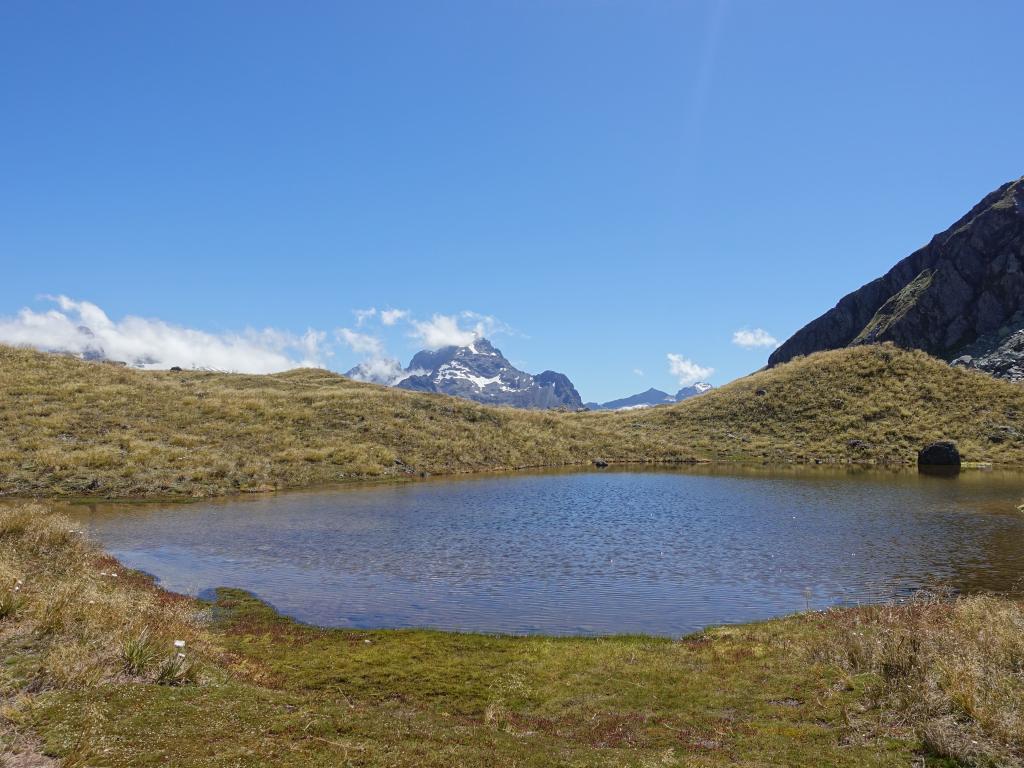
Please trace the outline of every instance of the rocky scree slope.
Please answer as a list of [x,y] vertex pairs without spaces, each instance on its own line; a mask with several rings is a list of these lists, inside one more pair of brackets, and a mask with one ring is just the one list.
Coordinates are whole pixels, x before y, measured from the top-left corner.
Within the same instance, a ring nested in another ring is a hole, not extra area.
[[915,348],[960,365],[977,368],[1010,380],[1024,380],[1024,177],[991,192],[955,224],[894,266],[888,273],[842,298],[836,306],[797,332],[768,358],[771,367],[801,355],[848,346],[889,341],[905,348]]

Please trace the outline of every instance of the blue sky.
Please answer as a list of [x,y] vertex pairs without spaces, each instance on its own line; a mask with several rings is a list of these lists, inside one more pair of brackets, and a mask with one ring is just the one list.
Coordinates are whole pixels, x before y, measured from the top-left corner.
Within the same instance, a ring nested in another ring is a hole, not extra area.
[[[58,312],[72,323],[99,307],[125,345],[166,344],[181,359],[192,342],[240,370],[249,354],[319,362],[343,371],[368,353],[407,358],[451,318],[463,332],[482,323],[509,358],[532,372],[553,368],[569,374],[585,399],[607,400],[652,386],[675,391],[668,354],[713,370],[717,385],[762,366],[771,348],[734,345],[735,331],[762,329],[779,341],[949,225],[989,190],[1024,173],[1024,112],[1019,57],[1024,8],[1020,2],[774,2],[551,0],[437,2],[50,2],[11,0],[0,5],[0,329],[9,339],[44,334]],[[381,323],[381,309],[406,310],[391,326]],[[378,308],[359,325],[354,309]],[[362,337],[350,349],[343,328]],[[61,307],[43,296],[69,296]]]

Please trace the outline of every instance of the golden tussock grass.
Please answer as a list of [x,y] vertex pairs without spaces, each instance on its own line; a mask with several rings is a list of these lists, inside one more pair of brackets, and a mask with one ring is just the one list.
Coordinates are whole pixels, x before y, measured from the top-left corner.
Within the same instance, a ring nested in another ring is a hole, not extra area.
[[[177,658],[176,639],[192,647],[199,636],[193,603],[155,589],[147,578],[126,570],[83,538],[66,518],[39,504],[24,503],[0,507],[0,639],[5,647],[27,651],[8,658],[7,670],[30,690],[89,686],[130,677],[153,680],[164,662]],[[130,667],[125,651],[140,637],[146,638],[149,650],[144,664]]]
[[903,606],[882,605],[828,612],[823,634],[810,644],[813,655],[848,672],[850,684],[862,692],[861,700],[846,713],[852,728],[864,735],[883,733],[913,734],[929,754],[963,765],[1021,765],[1024,760],[1024,609],[1020,603],[992,596],[977,596],[949,601],[925,596]]
[[616,413],[534,412],[485,406],[451,397],[408,392],[355,382],[323,370],[300,370],[265,376],[196,372],[145,372],[0,346],[0,494],[22,496],[188,497],[298,487],[360,479],[399,479],[416,475],[588,464],[598,457],[615,462],[741,461],[753,462],[913,462],[917,450],[930,440],[955,439],[968,461],[1024,464],[1024,388],[975,372],[956,369],[924,354],[882,345],[825,352],[762,371],[679,405]]

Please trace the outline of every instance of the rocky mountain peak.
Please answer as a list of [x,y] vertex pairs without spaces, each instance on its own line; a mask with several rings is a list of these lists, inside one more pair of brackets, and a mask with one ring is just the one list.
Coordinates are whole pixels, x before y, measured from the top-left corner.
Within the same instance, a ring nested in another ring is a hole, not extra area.
[[680,389],[675,395],[653,388],[631,396],[603,403],[590,402],[585,404],[589,410],[622,410],[651,407],[679,402],[704,393],[713,388],[711,384],[700,382],[692,386]]
[[[415,354],[404,371],[405,375],[395,386],[415,391],[438,392],[465,398],[488,404],[541,409],[561,407],[573,409],[582,408],[582,400],[569,378],[559,372],[545,371],[535,376],[517,369],[504,356],[489,340],[481,337],[464,346],[449,346],[434,350],[423,350]],[[348,372],[349,377],[365,380],[364,371],[359,365]]]
[[[889,272],[842,298],[836,306],[797,332],[769,356],[770,367],[816,351],[853,345],[889,341],[906,348],[917,348],[944,359],[970,358],[958,362],[984,368],[987,357],[1001,348],[1011,335],[1024,328],[1024,178],[1006,183],[985,197],[966,214],[945,231],[933,237],[929,243],[897,263]],[[1006,355],[1013,355],[1017,345],[1011,343],[999,354],[991,372],[997,374],[1015,367]]]

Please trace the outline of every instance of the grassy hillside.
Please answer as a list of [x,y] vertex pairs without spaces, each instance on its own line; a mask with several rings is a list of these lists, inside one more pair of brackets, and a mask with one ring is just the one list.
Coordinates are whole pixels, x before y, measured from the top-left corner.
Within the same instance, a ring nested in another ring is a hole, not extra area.
[[690,452],[713,459],[814,462],[878,461],[899,463],[916,461],[917,450],[936,439],[954,439],[967,461],[1024,465],[1024,388],[975,371],[955,368],[920,351],[905,351],[887,343],[817,353],[750,376],[676,407],[654,409],[622,420],[646,431],[651,445],[685,444]]
[[35,503],[0,506],[0,692],[0,764],[27,766],[100,766],[469,766],[906,766],[928,756],[928,765],[1017,765],[1024,752],[1024,692],[1018,666],[1024,650],[1024,612],[1018,604],[988,598],[812,613],[754,625],[713,629],[680,641],[640,637],[584,638],[500,637],[421,631],[324,630],[296,625],[240,592],[222,591],[214,607],[162,592],[105,556],[72,530],[66,519]]
[[0,346],[0,495],[194,496],[295,487],[358,479],[589,463],[598,457],[617,462],[709,460],[780,462],[912,461],[925,441],[955,438],[968,460],[1024,465],[1024,388],[949,366],[922,353],[875,345],[820,353],[748,377],[684,403],[655,409],[614,413],[553,413],[488,407],[444,396],[406,392],[352,381],[319,369],[263,376],[194,372],[145,372]]

